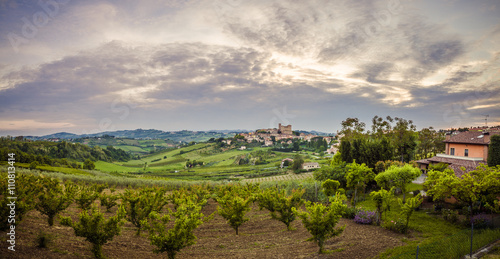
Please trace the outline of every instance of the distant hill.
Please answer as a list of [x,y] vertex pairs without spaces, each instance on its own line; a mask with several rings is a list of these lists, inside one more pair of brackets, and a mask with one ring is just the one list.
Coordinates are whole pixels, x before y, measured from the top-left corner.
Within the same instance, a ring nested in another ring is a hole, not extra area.
[[193,141],[198,142],[206,141],[212,138],[224,138],[233,137],[239,131],[223,130],[199,131],[190,131],[186,130],[178,131],[164,131],[152,129],[138,129],[134,130],[127,130],[109,131],[91,134],[81,134],[79,135],[71,133],[63,132],[41,136],[25,136],[25,138],[35,140],[47,140],[51,139],[72,140],[86,138],[94,138],[106,136],[111,136],[117,138],[142,139],[168,139],[177,142],[189,142]]
[[[153,129],[138,129],[134,130],[127,130],[109,131],[91,134],[79,134],[81,135],[66,132],[62,132],[41,136],[25,136],[25,138],[35,140],[61,139],[68,140],[72,140],[84,138],[91,138],[107,136],[111,136],[117,138],[142,139],[168,139],[177,142],[192,142],[190,141],[201,142],[206,141],[212,138],[224,138],[233,137],[235,134],[245,132],[253,132],[248,130],[220,130],[198,131],[180,130],[182,131],[165,131]],[[323,136],[333,135],[335,134],[315,131],[297,131],[301,133],[312,134]]]

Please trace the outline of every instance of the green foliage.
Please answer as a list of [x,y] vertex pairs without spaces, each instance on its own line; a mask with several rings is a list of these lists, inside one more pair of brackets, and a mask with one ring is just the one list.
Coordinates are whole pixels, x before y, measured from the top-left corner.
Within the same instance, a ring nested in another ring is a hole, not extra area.
[[346,226],[339,228],[335,228],[347,206],[343,202],[344,196],[338,194],[334,198],[330,198],[330,205],[326,206],[320,203],[312,203],[308,201],[306,204],[306,208],[307,212],[293,208],[292,210],[302,221],[304,226],[312,236],[311,241],[315,241],[319,247],[319,253],[323,253],[324,242],[328,239],[342,233]]
[[377,225],[380,225],[381,217],[382,219],[382,214],[387,212],[390,208],[391,201],[393,197],[394,189],[394,187],[389,190],[382,189],[378,191],[373,191],[370,195],[375,203],[375,205],[377,209],[378,217],[377,221]]
[[151,212],[160,212],[167,203],[167,202],[164,196],[166,192],[166,190],[162,188],[144,188],[137,191],[136,190],[132,191],[127,189],[125,193],[122,196],[122,203],[124,206],[126,213],[126,219],[134,225],[137,229],[136,235],[140,235],[143,220],[147,218]]
[[[2,219],[0,222],[0,231],[6,231],[9,227],[9,225],[18,225],[27,213],[35,207],[35,197],[39,192],[42,180],[38,177],[33,175],[21,174],[18,172],[16,173],[14,195],[8,194],[9,188],[8,190],[9,185],[8,180],[10,179],[7,173],[0,173],[0,194],[2,195],[0,198],[0,218]],[[11,214],[12,202],[15,206],[15,216]],[[7,197],[18,197],[14,200],[10,199]]]
[[297,154],[294,158],[293,163],[291,168],[293,171],[297,171],[301,169],[302,169],[302,165],[304,162],[304,161],[301,155]]
[[322,184],[323,191],[327,197],[329,197],[335,194],[340,186],[340,182],[335,180],[327,179]]
[[436,131],[432,126],[428,128],[424,128],[418,132],[418,139],[417,152],[420,159],[424,159],[434,155],[438,153],[444,152],[445,148],[445,145],[443,141],[445,139],[444,132],[440,132]]
[[107,161],[126,161],[131,159],[131,155],[120,149],[118,149],[108,146],[105,150],[97,146],[93,147],[77,143],[69,143],[65,141],[58,142],[42,141],[27,141],[22,138],[12,139],[9,137],[0,137],[0,157],[7,157],[8,153],[16,153],[16,162],[25,163],[29,164],[35,161],[42,165],[46,164],[53,166],[59,166],[75,168],[79,168],[79,164],[74,161],[84,161],[87,159],[94,161],[100,160]]
[[399,218],[389,221],[383,221],[385,222],[381,225],[385,228],[394,232],[403,234],[407,233],[407,229],[406,222],[404,219]]
[[[494,167],[489,167],[481,163],[475,170],[466,173],[459,177],[458,178],[452,170],[448,169],[443,172],[437,171],[430,171],[424,186],[428,191],[426,192],[436,200],[452,196],[460,202],[463,202],[472,208],[477,201],[481,201],[491,203],[500,192],[500,166]],[[473,211],[471,208],[469,217],[472,217]]]
[[97,258],[104,258],[102,251],[102,245],[113,239],[113,237],[120,234],[122,221],[125,215],[125,209],[121,206],[117,214],[105,220],[103,212],[102,214],[97,206],[92,206],[91,213],[85,210],[79,214],[79,220],[74,223],[70,217],[61,217],[61,224],[72,227],[76,236],[84,237],[89,242],[92,244],[92,253]]
[[88,186],[82,185],[78,187],[78,191],[75,197],[75,202],[80,209],[84,210],[88,210],[96,199],[99,198],[100,193],[102,190],[103,186],[98,185]]
[[406,222],[405,229],[405,233],[407,232],[410,219],[410,218],[415,210],[415,209],[419,207],[423,200],[419,193],[417,196],[410,198],[405,202],[403,202],[405,201],[400,199],[398,200],[401,207],[401,216],[405,218]]
[[103,193],[99,195],[99,198],[101,205],[106,207],[106,211],[109,212],[110,212],[111,208],[112,208],[117,205],[117,200],[120,198],[119,195],[107,194]]
[[43,181],[39,190],[39,193],[36,197],[36,203],[35,208],[41,213],[48,216],[48,222],[49,226],[53,226],[54,222],[54,217],[59,213],[64,210],[72,204],[74,199],[75,194],[77,190],[77,186],[70,182],[66,182],[63,189],[63,186],[58,179],[50,178],[40,178],[44,180]]
[[331,166],[323,166],[318,170],[313,173],[314,175],[315,180],[322,181],[329,179],[338,181],[340,183],[340,187],[345,188],[347,187],[347,181],[345,176],[350,169],[350,164],[344,163],[346,162],[341,162],[341,163]]
[[175,210],[176,209],[185,203],[192,202],[197,204],[197,205],[202,207],[206,205],[210,197],[210,193],[208,190],[198,187],[194,187],[189,191],[185,189],[175,190],[171,194],[167,196],[167,200],[174,205]]
[[[196,237],[193,232],[198,226],[202,224],[204,215],[200,213],[201,207],[188,198],[186,202],[178,206],[176,211],[174,212],[168,209],[169,213],[161,216],[156,212],[149,214],[148,218],[143,220],[142,224],[149,233],[148,238],[152,244],[156,247],[153,251],[156,253],[168,252],[167,253],[169,259],[174,259],[177,252],[184,248],[195,244]],[[165,227],[172,219],[174,216],[174,224],[169,230]]]
[[237,189],[233,192],[227,192],[222,196],[217,196],[217,201],[219,205],[217,211],[230,225],[236,231],[236,235],[238,235],[238,228],[245,222],[249,220],[249,219],[245,217],[246,212],[250,211],[250,206],[254,199],[253,197],[240,187],[242,189]]
[[448,164],[444,163],[439,163],[437,164],[430,164],[428,170],[431,171],[440,171],[442,172],[448,168]]
[[487,162],[489,166],[495,166],[500,165],[500,135],[492,135],[490,139],[490,143],[489,147],[488,154]]
[[354,161],[350,166],[350,168],[346,175],[347,185],[348,188],[350,188],[354,189],[355,194],[353,198],[354,201],[353,206],[355,207],[357,199],[357,192],[359,188],[364,188],[368,182],[372,180],[375,176],[371,168],[367,167],[366,164],[358,164]]
[[32,161],[29,166],[29,170],[30,169],[32,170],[37,169],[37,167],[41,164],[37,161]]
[[289,197],[286,193],[286,190],[283,189],[280,191],[275,188],[269,188],[258,194],[256,200],[258,201],[260,209],[265,208],[270,211],[270,214],[272,218],[281,222],[285,224],[288,230],[292,229],[290,225],[296,218],[296,214],[292,212],[292,208],[299,208],[305,202],[302,198],[305,191],[304,189],[292,190],[292,193]]
[[93,161],[89,159],[86,159],[84,163],[83,164],[83,169],[93,170],[95,169],[95,165]]
[[458,220],[458,211],[453,210],[449,209],[443,209],[441,213],[442,213],[443,219],[452,223],[456,223]]
[[386,189],[390,189],[391,187],[395,187],[400,188],[403,194],[403,202],[405,201],[406,195],[408,191],[408,185],[414,180],[421,175],[420,169],[416,168],[410,164],[406,164],[403,166],[396,166],[394,165],[390,167],[384,172],[378,174],[375,178],[375,180],[379,186]]
[[403,166],[405,163],[399,161],[391,160],[386,160],[384,161],[378,161],[375,166],[375,170],[377,174],[383,172],[392,166]]

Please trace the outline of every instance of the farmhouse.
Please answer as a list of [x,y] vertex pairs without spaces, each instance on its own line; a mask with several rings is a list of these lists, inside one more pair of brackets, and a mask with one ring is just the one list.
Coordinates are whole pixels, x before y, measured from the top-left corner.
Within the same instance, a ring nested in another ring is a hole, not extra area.
[[319,163],[315,162],[307,162],[302,165],[302,169],[307,170],[318,168],[320,168]]
[[[491,136],[494,135],[500,134],[500,131],[486,131],[479,130],[473,131],[464,132],[452,135],[453,134],[447,134],[444,142],[446,144],[445,149],[446,154],[439,154],[434,157],[416,161],[419,165],[420,169],[426,172],[430,164],[445,163],[449,165],[449,168],[454,170],[456,175],[460,176],[464,173],[475,169],[481,163],[486,164],[488,156],[488,150]],[[460,169],[463,167],[465,168],[465,172]]]

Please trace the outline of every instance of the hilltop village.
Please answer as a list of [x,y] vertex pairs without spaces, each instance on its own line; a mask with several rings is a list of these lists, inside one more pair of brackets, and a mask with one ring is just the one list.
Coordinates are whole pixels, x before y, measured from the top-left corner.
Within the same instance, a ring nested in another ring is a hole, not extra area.
[[287,144],[292,144],[293,140],[310,141],[314,139],[321,139],[325,141],[330,147],[327,151],[327,153],[334,153],[337,149],[337,143],[334,143],[336,138],[331,136],[321,136],[313,134],[308,134],[292,131],[292,125],[282,125],[280,122],[277,128],[259,129],[254,132],[244,133],[239,133],[238,135],[242,136],[244,140],[250,143],[254,142],[254,141],[263,143],[264,146],[271,146],[277,141],[281,141],[285,140]]

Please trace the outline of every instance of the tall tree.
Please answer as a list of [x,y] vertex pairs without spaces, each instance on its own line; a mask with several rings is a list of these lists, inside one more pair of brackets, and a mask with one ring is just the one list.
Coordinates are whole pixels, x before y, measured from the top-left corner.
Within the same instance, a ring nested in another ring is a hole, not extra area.
[[341,132],[340,130],[339,134],[344,135],[343,138],[350,139],[354,137],[357,137],[364,134],[365,129],[366,125],[364,122],[360,122],[358,118],[350,118],[350,117],[341,123],[342,127]]
[[392,136],[395,143],[395,146],[402,162],[408,162],[413,159],[413,154],[417,144],[416,141],[415,130],[416,132],[416,126],[414,125],[412,120],[408,120],[401,118],[395,117],[396,124],[393,129]]
[[490,144],[488,152],[488,158],[487,162],[489,166],[495,166],[500,165],[500,135],[492,135],[490,139]]

